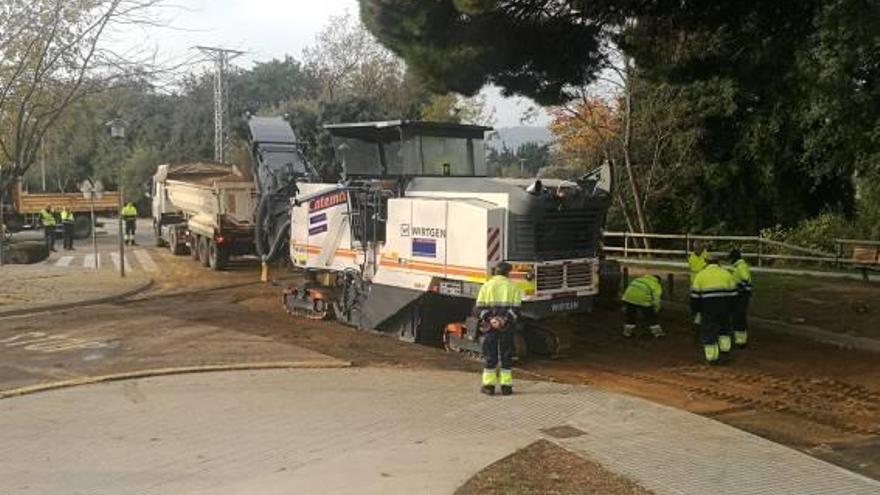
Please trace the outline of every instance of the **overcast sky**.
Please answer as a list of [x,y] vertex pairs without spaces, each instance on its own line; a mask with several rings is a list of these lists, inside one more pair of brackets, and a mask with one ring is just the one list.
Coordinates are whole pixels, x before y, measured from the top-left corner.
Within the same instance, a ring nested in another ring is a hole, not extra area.
[[[184,9],[172,9],[163,14],[177,29],[152,29],[145,31],[114,33],[116,41],[156,47],[162,55],[180,60],[192,55],[191,47],[195,45],[218,46],[246,51],[246,55],[233,62],[245,68],[255,61],[269,60],[289,54],[299,57],[303,48],[312,44],[317,33],[323,29],[330,17],[348,12],[358,16],[358,0],[174,0]],[[522,113],[532,105],[527,99],[503,99],[497,89],[490,88],[484,91],[490,105],[495,108],[496,127],[519,126]],[[543,115],[532,123],[538,125],[545,125],[547,116]]]

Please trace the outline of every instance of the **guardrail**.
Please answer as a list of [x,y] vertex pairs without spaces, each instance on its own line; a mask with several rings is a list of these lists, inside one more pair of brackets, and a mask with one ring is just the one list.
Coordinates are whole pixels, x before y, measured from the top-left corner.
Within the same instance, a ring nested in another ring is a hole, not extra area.
[[[636,257],[682,258],[687,256],[692,248],[694,241],[705,241],[717,248],[719,243],[735,244],[741,250],[743,258],[754,261],[759,268],[771,262],[826,263],[836,267],[864,265],[864,261],[852,258],[853,251],[857,248],[867,246],[880,248],[880,241],[845,239],[835,239],[836,248],[834,253],[796,245],[756,236],[721,236],[694,234],[677,234],[618,232],[605,232],[603,250],[607,253],[616,255],[625,259]],[[662,242],[652,244],[652,248],[646,248],[635,241],[643,239],[650,239]],[[727,251],[710,251],[717,256],[727,256]]]

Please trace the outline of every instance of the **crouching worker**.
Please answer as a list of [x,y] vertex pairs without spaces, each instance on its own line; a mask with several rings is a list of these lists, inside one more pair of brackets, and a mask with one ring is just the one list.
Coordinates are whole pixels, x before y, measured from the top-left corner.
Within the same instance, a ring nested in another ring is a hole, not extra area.
[[500,381],[502,395],[509,395],[513,394],[512,362],[514,351],[514,334],[522,297],[521,291],[508,277],[512,265],[501,261],[495,268],[495,275],[482,286],[478,294],[475,310],[480,320],[480,327],[484,337],[482,348],[485,361],[482,377],[481,393],[494,396],[496,389],[496,384]]
[[661,304],[662,290],[661,277],[654,275],[646,275],[635,279],[631,282],[623,293],[622,300],[625,306],[625,323],[623,333],[624,337],[632,337],[637,325],[639,317],[646,322],[652,335],[656,338],[663,337],[665,334],[657,319]]

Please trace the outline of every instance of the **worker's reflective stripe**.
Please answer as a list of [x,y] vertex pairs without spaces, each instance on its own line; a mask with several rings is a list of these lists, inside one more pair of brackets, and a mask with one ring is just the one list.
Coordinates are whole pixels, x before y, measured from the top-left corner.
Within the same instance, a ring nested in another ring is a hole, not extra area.
[[731,337],[727,335],[722,335],[718,337],[718,347],[720,352],[729,352],[732,346]]
[[703,291],[699,291],[691,290],[691,297],[702,298],[708,298],[731,297],[736,296],[737,292],[734,290],[721,290]]
[[482,375],[482,386],[492,386],[496,384],[497,378],[497,371],[494,369],[484,369]]
[[711,362],[717,361],[720,353],[718,345],[714,344],[709,345],[704,345],[704,353],[706,361]]
[[500,369],[500,385],[505,386],[511,386],[513,382],[512,374],[512,370],[506,369]]

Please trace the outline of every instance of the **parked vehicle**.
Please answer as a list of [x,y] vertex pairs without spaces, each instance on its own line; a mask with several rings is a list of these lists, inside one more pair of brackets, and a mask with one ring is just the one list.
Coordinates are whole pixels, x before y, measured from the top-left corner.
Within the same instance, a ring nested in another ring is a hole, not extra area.
[[223,270],[233,256],[254,254],[254,183],[234,166],[216,163],[199,162],[189,164],[159,165],[152,183],[152,209],[153,225],[157,246],[168,246],[173,253],[179,255],[189,253],[204,266],[217,270]]
[[[75,214],[74,237],[78,239],[88,238],[91,234],[93,227],[90,214],[93,207],[96,215],[117,215],[120,203],[119,192],[105,192],[99,197],[94,198],[94,202],[80,193],[52,192],[36,193],[24,191],[20,181],[16,181],[9,189],[7,196],[10,200],[10,204],[3,207],[3,221],[7,232],[11,233],[40,228],[39,212],[48,205],[52,206],[57,213],[66,206]],[[59,220],[58,225],[59,233],[61,228]]]

